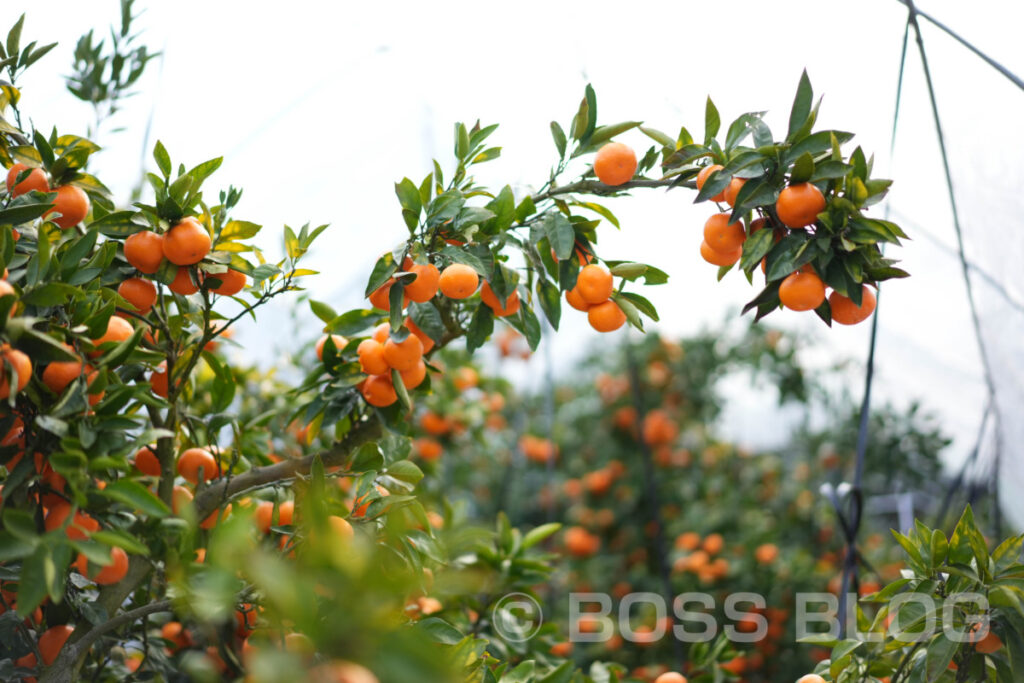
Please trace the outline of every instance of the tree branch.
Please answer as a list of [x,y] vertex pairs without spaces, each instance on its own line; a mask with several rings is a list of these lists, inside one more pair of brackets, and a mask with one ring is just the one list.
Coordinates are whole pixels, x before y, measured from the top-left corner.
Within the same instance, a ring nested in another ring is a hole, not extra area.
[[582,180],[551,189],[531,197],[535,203],[563,194],[579,193],[599,195],[610,195],[634,188],[658,188],[662,187],[669,188],[674,185],[696,189],[695,183],[691,181],[678,182],[677,176],[655,180],[643,179],[631,180],[616,186],[609,186],[597,180]]
[[[40,683],[69,683],[73,680],[73,676],[84,656],[100,637],[107,633],[148,615],[158,612],[171,610],[171,600],[165,600],[148,604],[118,615],[92,628],[76,641],[65,646],[57,659],[43,674],[40,679]],[[72,637],[80,631],[78,627]]]
[[[201,491],[195,498],[194,503],[198,520],[205,519],[217,509],[222,500],[232,498],[248,490],[259,488],[309,472],[316,455],[287,460],[268,466],[256,468],[238,475],[229,480],[215,481]],[[359,423],[339,441],[333,444],[331,448],[318,454],[326,468],[343,464],[355,449],[381,436],[381,426],[379,420],[373,419]]]

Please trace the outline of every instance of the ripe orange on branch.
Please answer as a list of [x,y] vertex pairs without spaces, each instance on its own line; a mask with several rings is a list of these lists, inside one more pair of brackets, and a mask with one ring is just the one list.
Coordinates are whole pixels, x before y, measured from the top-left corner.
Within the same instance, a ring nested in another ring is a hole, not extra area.
[[346,346],[348,342],[346,338],[340,335],[324,335],[315,343],[315,350],[318,360],[323,360],[323,353],[326,342],[330,338],[338,353]]
[[816,309],[825,299],[825,286],[819,276],[810,269],[802,270],[786,276],[779,288],[779,299],[785,307],[795,311],[806,311]]
[[598,332],[612,332],[622,327],[625,323],[627,319],[626,315],[614,300],[609,299],[601,303],[591,306],[588,311],[588,320],[591,326]]
[[208,274],[205,278],[219,280],[220,284],[210,289],[213,293],[224,296],[232,296],[238,293],[244,289],[247,283],[246,275],[239,271],[230,268],[225,272]]
[[703,259],[712,265],[721,266],[730,266],[736,263],[742,257],[742,246],[731,251],[725,252],[720,252],[712,248],[706,241],[702,241],[700,248],[700,252]]
[[475,270],[466,264],[454,263],[444,269],[439,278],[439,286],[442,293],[449,298],[459,300],[467,298],[474,294],[479,283],[479,277]]
[[[22,163],[15,163],[8,171],[6,181],[8,190],[13,198],[34,190],[45,193],[49,191],[49,185],[45,172],[40,168],[33,168],[29,170],[29,167]],[[19,175],[25,171],[29,171],[28,175],[20,182],[16,182]]]
[[775,206],[779,220],[788,227],[796,229],[807,227],[816,221],[817,214],[821,213],[826,208],[826,201],[820,190],[811,183],[800,183],[784,188],[780,193]]
[[177,461],[177,473],[192,484],[197,484],[199,480],[199,470],[202,469],[204,480],[208,481],[216,478],[219,474],[216,458],[208,450],[201,448],[190,448],[181,453]]
[[89,573],[88,558],[83,554],[79,555],[75,565],[80,573],[100,585],[110,585],[120,582],[127,574],[129,562],[127,555],[124,550],[118,547],[112,547],[110,554],[111,563],[106,566],[95,568],[93,572]]
[[636,172],[638,163],[634,151],[628,146],[619,142],[612,142],[601,147],[596,156],[593,166],[595,174],[602,183],[612,186],[622,185],[630,180]]
[[583,301],[589,304],[599,304],[609,299],[614,291],[614,282],[612,274],[605,265],[591,264],[582,268],[578,275],[575,287],[576,292]]
[[747,238],[741,221],[729,222],[730,214],[726,213],[720,213],[711,216],[705,223],[704,232],[704,242],[712,249],[722,254],[731,254],[741,247]]
[[172,263],[179,266],[191,265],[199,262],[208,254],[212,247],[212,241],[209,234],[203,225],[195,218],[190,216],[184,218],[167,232],[162,243],[163,254]]
[[158,294],[157,289],[152,281],[137,277],[124,280],[118,287],[118,294],[140,313],[144,315],[148,313],[157,300]]
[[153,274],[158,270],[164,258],[163,249],[163,235],[147,230],[129,235],[124,244],[124,255],[128,263],[144,274]]
[[57,195],[53,201],[54,207],[42,215],[45,218],[53,212],[59,212],[61,216],[50,219],[59,227],[66,230],[73,227],[84,220],[90,209],[90,202],[87,194],[79,187],[72,185],[64,185],[54,189]]
[[412,302],[423,303],[430,300],[438,291],[440,279],[440,271],[432,264],[419,264],[411,266],[408,271],[416,274],[416,278],[405,286],[405,294]]
[[487,306],[491,308],[496,317],[506,317],[515,314],[520,308],[520,298],[517,290],[515,290],[508,296],[503,307],[501,302],[490,286],[489,282],[484,281],[481,290],[481,299]]
[[[10,348],[9,344],[0,345],[0,371],[2,375],[0,379],[0,399],[6,399],[12,394],[20,393],[27,385],[32,375],[32,363],[28,356],[22,351]],[[10,368],[15,370],[17,377],[17,385],[12,388],[9,382]]]
[[[705,167],[696,175],[696,186],[698,191],[701,190],[709,177],[713,172],[722,170],[723,166],[718,164],[713,164]],[[721,202],[725,200],[725,189],[712,197],[710,201]]]
[[874,312],[877,301],[874,293],[870,287],[863,285],[861,306],[857,306],[851,299],[837,292],[833,292],[829,297],[829,301],[831,309],[831,316],[833,321],[844,325],[853,325],[864,321]]
[[389,375],[380,374],[382,375],[372,375],[363,382],[362,389],[362,394],[367,403],[376,407],[386,407],[394,404],[397,400],[397,394]]

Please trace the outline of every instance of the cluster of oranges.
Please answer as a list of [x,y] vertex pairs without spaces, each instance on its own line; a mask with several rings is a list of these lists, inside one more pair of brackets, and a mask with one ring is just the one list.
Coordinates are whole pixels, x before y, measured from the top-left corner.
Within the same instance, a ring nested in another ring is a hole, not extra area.
[[44,214],[44,218],[55,213],[60,215],[49,219],[60,228],[66,230],[73,227],[85,219],[90,209],[90,201],[87,194],[80,188],[74,185],[67,184],[52,188],[45,171],[40,168],[31,168],[21,163],[16,163],[9,168],[6,180],[7,187],[12,197],[16,197],[31,191],[46,193],[54,192],[56,196],[52,199],[53,207]]
[[626,315],[615,301],[611,298],[614,291],[614,280],[612,274],[605,266],[597,264],[587,264],[580,270],[575,286],[566,292],[566,300],[573,308],[587,313],[588,321],[593,328],[600,332],[612,332],[622,327],[626,321]]
[[361,368],[368,376],[361,384],[362,395],[369,404],[378,407],[385,407],[394,404],[398,397],[392,379],[392,370],[396,371],[405,389],[414,389],[426,379],[427,368],[423,357],[433,346],[433,341],[408,319],[405,326],[411,331],[403,341],[397,341],[392,337],[389,323],[382,323],[376,327],[371,338],[362,341],[357,348],[358,357]]
[[[725,267],[734,265],[742,257],[745,240],[768,224],[765,218],[755,218],[746,229],[740,220],[730,222],[730,212],[713,214],[705,223],[703,241],[700,247],[701,256],[711,264]],[[792,230],[802,230],[814,224],[818,215],[826,208],[826,198],[816,186],[808,182],[788,185],[780,192],[775,204],[775,214],[785,227]],[[784,278],[779,289],[779,298],[783,306],[795,311],[805,311],[817,309],[826,300],[826,286],[819,276],[809,264]],[[848,297],[834,291],[828,297],[832,312],[832,320],[843,325],[852,325],[866,320],[875,309],[876,297],[868,285],[862,285],[862,304],[857,305]],[[733,178],[725,189],[710,199],[716,202],[723,202],[734,208],[738,194],[747,180],[742,178]],[[713,164],[704,167],[696,177],[697,189],[701,189],[712,174],[722,169],[721,165]],[[781,234],[776,232],[775,241],[781,240]],[[766,262],[762,260],[761,268],[764,272]]]
[[[124,258],[142,274],[152,275],[160,269],[165,259],[177,267],[174,278],[167,286],[171,292],[185,296],[197,293],[206,277],[217,280],[218,284],[208,289],[215,294],[227,296],[238,294],[247,284],[245,273],[229,268],[225,271],[206,275],[193,267],[205,258],[212,248],[212,241],[209,233],[200,221],[192,216],[186,216],[162,234],[151,230],[143,230],[129,236],[124,242]],[[152,280],[137,276],[124,280],[118,288],[118,294],[132,305],[139,314],[146,315],[157,301],[157,288]]]

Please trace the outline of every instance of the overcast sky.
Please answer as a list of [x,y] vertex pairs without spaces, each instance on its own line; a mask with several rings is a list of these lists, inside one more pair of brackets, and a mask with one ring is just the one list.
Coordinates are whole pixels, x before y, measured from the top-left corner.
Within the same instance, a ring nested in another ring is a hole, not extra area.
[[[341,310],[361,305],[361,288],[376,256],[406,235],[392,187],[404,175],[421,180],[435,157],[448,165],[453,121],[501,123],[492,140],[505,148],[501,159],[480,168],[483,182],[512,185],[520,197],[542,183],[555,156],[547,125],[552,118],[567,126],[588,81],[596,88],[601,123],[638,119],[673,134],[681,124],[700,135],[705,99],[710,93],[727,123],[742,112],[766,110],[775,132],[783,130],[800,71],[807,68],[816,92],[825,96],[818,125],[857,133],[855,141],[876,157],[876,175],[894,178],[890,211],[915,240],[890,252],[914,277],[885,287],[879,311],[878,389],[879,400],[923,400],[957,439],[949,458],[959,461],[972,445],[986,397],[977,342],[972,330],[931,116],[916,51],[911,52],[894,155],[888,156],[905,8],[895,0],[859,2],[788,1],[521,3],[439,2],[345,3],[296,0],[286,5],[228,1],[139,2],[146,42],[164,53],[111,126],[127,130],[103,134],[95,171],[123,198],[138,176],[143,130],[152,112],[152,140],[162,139],[175,161],[192,164],[221,154],[226,160],[213,182],[245,187],[239,216],[267,225],[262,244],[272,252],[282,224],[331,223],[308,265],[324,273],[308,282],[313,295]],[[1016,125],[1024,98],[1019,90],[926,22],[924,32],[952,156],[970,256],[989,268],[1018,301],[1024,301],[1019,274],[1020,234],[1022,158]],[[703,224],[711,210],[685,191],[642,193],[612,202],[623,228],[602,227],[600,255],[649,262],[671,273],[671,284],[643,291],[659,307],[666,333],[687,334],[734,316],[755,291],[735,272],[720,283],[698,253]],[[116,1],[4,0],[1,17],[9,26],[22,10],[28,13],[25,38],[62,43],[22,82],[24,110],[41,126],[81,132],[90,111],[69,97],[57,76],[68,73],[73,42],[85,30],[116,21]],[[919,5],[1020,75],[1024,71],[1020,39],[1024,2],[920,0]],[[838,358],[864,359],[870,327],[825,329],[813,315],[786,311],[771,315],[770,322],[814,336],[813,363],[826,365]],[[732,436],[755,445],[772,444],[782,434],[762,396],[735,386],[723,426]],[[983,320],[1005,322],[997,335],[998,368],[1010,379],[1021,378],[1020,317],[983,288]],[[569,310],[551,355],[559,369],[597,336]],[[314,337],[314,328],[279,339],[271,323],[241,333],[246,347],[265,359],[283,342]],[[633,131],[621,139],[639,149],[650,142]],[[287,311],[278,307],[267,318],[282,324]],[[1019,456],[1020,441],[1005,446]],[[860,378],[849,389],[859,398]]]

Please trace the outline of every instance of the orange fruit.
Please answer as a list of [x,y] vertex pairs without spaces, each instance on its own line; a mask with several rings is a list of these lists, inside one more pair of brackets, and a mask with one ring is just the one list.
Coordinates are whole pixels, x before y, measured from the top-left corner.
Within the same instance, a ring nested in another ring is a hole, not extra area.
[[177,461],[177,473],[192,484],[197,484],[199,480],[199,471],[202,467],[204,480],[209,481],[219,476],[219,472],[216,458],[207,450],[202,448],[190,448],[181,453]]
[[[51,665],[57,658],[61,650],[73,631],[73,627],[66,625],[59,625],[50,628],[40,636],[37,645],[40,654],[45,666]],[[30,655],[32,662],[29,666],[35,666],[35,654]]]
[[572,289],[566,291],[565,295],[568,303],[577,310],[585,312],[589,310],[590,304],[588,303],[581,297],[577,288],[573,287]]
[[[4,279],[0,280],[0,296],[14,295],[17,296],[17,292],[11,284]],[[17,306],[17,299],[9,312],[9,317],[13,317]]]
[[199,262],[211,251],[212,241],[208,232],[196,218],[190,216],[184,218],[170,229],[165,235],[162,246],[164,256],[172,263],[179,266],[191,265]]
[[816,309],[825,299],[825,285],[815,272],[801,270],[791,274],[784,279],[779,288],[779,297],[781,302],[785,307],[795,311],[806,311]]
[[625,183],[632,178],[637,168],[637,158],[631,147],[619,142],[611,142],[601,147],[596,156],[593,166],[594,171],[598,179],[606,185],[617,186]]
[[383,349],[384,358],[389,367],[402,372],[409,371],[415,368],[422,358],[423,351],[421,342],[415,335],[409,334],[403,342],[397,342],[390,337],[384,344]]
[[475,270],[469,266],[459,263],[453,263],[444,269],[439,278],[439,286],[442,293],[450,299],[464,299],[472,296],[475,292],[479,283],[479,277]]
[[167,364],[164,360],[153,371],[150,375],[150,382],[153,393],[163,398],[167,398],[169,391],[169,380],[167,370]]
[[147,230],[129,235],[124,244],[124,255],[129,264],[141,272],[147,274],[153,274],[158,270],[163,260],[163,235]]
[[[273,502],[267,501],[261,501],[257,507],[255,517],[257,527],[264,533],[268,533],[273,525],[273,516],[274,506]],[[285,501],[278,504],[277,521],[276,526],[287,526],[292,524],[294,516],[294,501]]]
[[150,476],[161,476],[161,467],[158,459],[155,453],[156,445],[151,445],[142,448],[135,453],[134,464],[137,469],[144,474]]
[[704,229],[704,241],[711,249],[722,254],[730,254],[741,248],[746,239],[746,234],[741,221],[729,222],[730,214],[726,213],[713,214],[706,222]]
[[180,622],[172,621],[164,624],[161,630],[161,637],[166,640],[171,642],[174,646],[173,650],[189,647],[193,643],[189,633]]
[[420,426],[429,434],[440,436],[447,434],[452,428],[451,422],[446,418],[434,412],[425,412],[420,419]]
[[182,267],[178,267],[173,281],[168,285],[168,289],[174,293],[184,296],[195,294],[199,288],[192,276],[192,268]]
[[467,366],[462,366],[455,371],[453,383],[460,392],[475,387],[479,384],[479,374],[474,368]]
[[676,672],[669,672],[662,674],[656,678],[654,683],[687,683],[687,678],[681,674]]
[[421,438],[414,441],[414,446],[417,453],[421,458],[429,462],[433,462],[439,459],[443,453],[443,447],[441,443],[433,439],[425,438]]
[[[703,168],[698,174],[696,178],[696,186],[699,192],[702,189],[708,178],[713,172],[721,170],[724,166],[717,164],[713,164]],[[725,189],[709,199],[713,200],[711,201],[722,202],[725,198]]]
[[414,280],[405,286],[405,295],[413,302],[423,303],[430,300],[438,292],[440,277],[440,271],[432,263],[414,265],[407,270],[418,275]]
[[702,546],[703,550],[710,555],[715,555],[721,552],[724,547],[724,538],[719,534],[713,533],[705,537]]
[[811,183],[799,183],[787,187],[782,190],[776,202],[776,213],[781,222],[791,228],[803,228],[814,223],[817,215],[825,209],[826,201],[820,190]]
[[582,268],[578,275],[575,288],[581,299],[588,304],[599,304],[609,299],[614,289],[614,282],[612,274],[604,265],[590,264]]
[[[340,335],[329,335],[336,349],[339,353],[348,343],[346,338]],[[318,360],[323,360],[323,353],[324,347],[328,338],[328,335],[324,335],[316,342],[315,349]]]
[[384,322],[375,327],[371,338],[383,345],[388,339],[390,335],[390,325],[388,322]]
[[367,403],[376,407],[386,407],[394,404],[397,400],[397,394],[389,376],[385,375],[372,375],[364,381],[362,389],[362,394]]
[[565,543],[567,551],[573,556],[579,558],[589,557],[595,554],[600,548],[601,543],[600,538],[592,534],[582,527],[574,526],[566,530],[565,537]]
[[514,290],[505,301],[504,307],[500,300],[494,292],[487,281],[484,281],[481,290],[481,298],[484,303],[493,310],[493,314],[497,317],[506,317],[515,314],[520,309],[520,299],[518,291]]
[[133,307],[142,314],[146,314],[151,310],[157,299],[157,289],[152,281],[137,277],[133,277],[125,280],[118,286],[118,294],[123,298]]
[[330,515],[327,519],[329,525],[334,532],[339,536],[351,538],[354,536],[354,530],[351,524],[345,519],[335,515]]
[[410,318],[405,321],[405,325],[413,335],[420,339],[423,349],[424,354],[428,353],[435,345],[435,341],[419,328]]
[[599,332],[612,332],[622,327],[625,323],[627,319],[625,314],[618,305],[614,301],[610,299],[601,303],[591,306],[588,312],[588,320],[593,329]]
[[760,546],[756,549],[754,554],[757,562],[764,565],[771,564],[778,558],[779,550],[777,546],[771,543],[767,543]]
[[[32,364],[28,356],[22,351],[10,348],[9,345],[4,344],[0,349],[0,389],[0,399],[7,399],[12,393],[16,394],[20,392],[27,386],[32,374]],[[9,383],[10,366],[17,372],[17,384],[13,391]]]
[[701,540],[700,535],[695,532],[689,531],[691,532],[684,532],[677,537],[675,543],[676,548],[682,550],[689,552],[696,550],[700,546]]
[[706,241],[702,241],[700,251],[702,258],[709,263],[718,266],[730,266],[736,263],[742,257],[742,247],[736,249],[730,252],[718,252],[708,245]]
[[404,371],[400,371],[400,377],[403,384],[407,389],[413,389],[419,386],[425,380],[427,372],[426,364],[421,358],[418,362],[412,369]]
[[371,375],[381,375],[387,373],[389,369],[387,362],[384,356],[384,345],[374,339],[367,339],[360,343],[357,349],[360,364],[364,373]]
[[549,649],[549,652],[556,657],[565,658],[569,657],[571,655],[573,647],[573,643],[568,641],[564,641],[553,644]]
[[[120,343],[131,337],[134,333],[134,328],[125,318],[114,315],[109,318],[106,331],[101,337],[92,340],[94,345],[97,347],[109,342]],[[103,352],[98,350],[89,354],[94,357],[99,355]]]
[[740,190],[747,181],[746,179],[733,177],[730,182],[723,192],[724,198],[726,202],[730,207],[734,207],[737,196]]
[[[390,294],[391,288],[395,283],[395,279],[389,279],[386,283],[382,285],[367,297],[371,304],[376,308],[386,311],[390,311]],[[407,305],[409,299],[408,295],[403,293],[403,308]]]
[[43,214],[44,218],[54,212],[60,212],[60,216],[50,220],[62,229],[70,229],[82,221],[88,213],[90,208],[90,201],[87,195],[81,188],[71,185],[64,185],[54,189],[58,196],[53,201],[54,207]]
[[[85,540],[91,533],[100,530],[99,523],[85,512],[76,511],[70,523],[66,526],[65,531],[68,538],[74,540]],[[71,513],[71,504],[62,499],[50,506],[44,521],[44,527],[46,531],[52,531],[62,527]]]
[[79,554],[75,565],[80,574],[89,578],[99,585],[110,585],[120,582],[127,574],[129,562],[127,555],[124,550],[118,547],[112,547],[110,553],[111,563],[105,567],[101,567],[92,574],[88,573],[88,558],[83,554]]
[[32,168],[26,177],[19,183],[15,184],[18,176],[24,171],[29,170],[29,167],[22,163],[15,163],[8,171],[6,182],[8,190],[12,197],[16,197],[33,190],[45,193],[49,191],[49,185],[45,172],[40,168]]
[[674,420],[662,410],[656,409],[648,412],[643,421],[642,432],[644,441],[649,445],[656,446],[671,443],[678,434],[678,427]]
[[[64,390],[71,382],[82,374],[83,364],[81,361],[54,361],[49,363],[42,373],[42,381],[50,390],[57,394],[61,394]],[[71,347],[65,344],[64,347],[69,351],[74,351]]]
[[870,287],[863,285],[861,306],[856,306],[851,299],[837,292],[833,291],[829,297],[829,301],[831,309],[831,316],[833,321],[844,325],[855,325],[865,320],[874,312],[876,305],[876,299],[875,295]]
[[239,271],[229,268],[226,272],[208,274],[206,278],[219,280],[220,284],[210,289],[213,293],[224,296],[232,296],[238,293],[244,289],[247,283],[246,275]]
[[808,674],[798,679],[797,683],[826,683],[825,679],[819,675],[815,674]]

